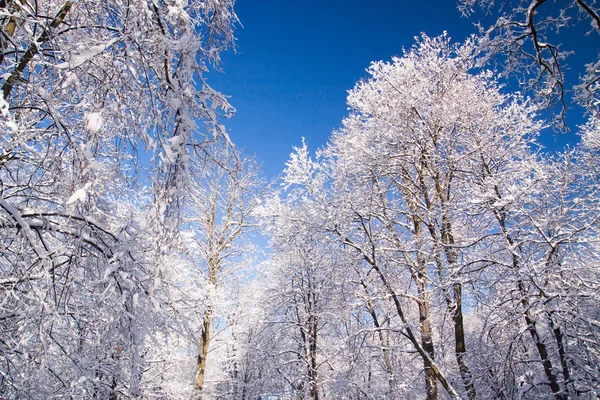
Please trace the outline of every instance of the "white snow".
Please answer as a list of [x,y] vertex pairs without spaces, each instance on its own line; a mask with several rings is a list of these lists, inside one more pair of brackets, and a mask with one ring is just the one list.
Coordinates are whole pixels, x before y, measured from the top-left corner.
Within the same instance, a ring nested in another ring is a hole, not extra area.
[[77,201],[84,203],[87,197],[87,191],[90,187],[91,186],[91,182],[89,182],[85,184],[83,188],[78,189],[71,195],[66,204],[69,205],[74,203]]
[[85,117],[85,125],[87,129],[93,132],[97,132],[101,129],[103,120],[100,112],[94,112],[87,114]]
[[5,118],[8,117],[9,113],[9,103],[4,100],[3,96],[0,96],[0,111],[1,113]]
[[7,126],[14,132],[12,133],[17,133],[19,129],[17,124],[12,120],[10,120],[6,122]]
[[77,201],[84,202],[87,196],[86,191],[84,188],[80,188],[73,193],[68,200],[66,204],[72,204],[76,202]]
[[105,43],[98,45],[89,47],[89,48],[71,56],[69,63],[69,68],[73,69],[78,67],[100,54],[119,40],[120,39],[116,38]]
[[67,75],[63,82],[61,86],[61,88],[66,88],[68,87],[76,84],[78,80],[77,76],[75,73],[71,73]]

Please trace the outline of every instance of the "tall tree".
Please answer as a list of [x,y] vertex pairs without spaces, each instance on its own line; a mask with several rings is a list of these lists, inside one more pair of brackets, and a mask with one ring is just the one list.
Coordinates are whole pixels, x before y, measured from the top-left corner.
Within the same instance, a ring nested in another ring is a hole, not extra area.
[[259,200],[260,192],[260,184],[257,167],[252,160],[242,159],[225,144],[224,148],[216,149],[212,147],[207,148],[213,153],[221,155],[219,160],[205,158],[193,165],[186,209],[185,228],[191,232],[190,246],[192,261],[203,274],[207,285],[207,295],[202,316],[198,345],[196,375],[194,386],[197,393],[196,397],[200,398],[203,390],[210,344],[216,331],[224,330],[224,326],[215,326],[214,322],[219,320],[223,324],[228,324],[228,313],[235,311],[224,306],[224,297],[219,302],[219,293],[227,292],[226,296],[231,297],[232,289],[228,284],[235,283],[237,273],[236,268],[240,268],[240,261],[244,262],[244,242],[253,225],[252,213]]
[[303,222],[309,219],[310,208],[299,205],[294,210],[282,205],[274,214],[275,220],[272,265],[273,270],[272,275],[278,284],[277,290],[272,293],[274,306],[273,323],[280,325],[277,333],[286,339],[276,351],[280,350],[278,370],[294,393],[299,397],[317,400],[323,396],[321,378],[324,362],[321,340],[325,327],[328,323],[326,312],[333,304],[332,294],[337,286],[331,275],[335,273],[334,262],[335,252],[330,252],[329,242],[321,229],[311,229],[310,225]]
[[[373,253],[379,247],[394,249],[404,255],[402,261],[416,284],[422,346],[427,357],[423,358],[429,398],[437,398],[436,381],[440,380],[451,393],[451,387],[437,367],[429,365],[434,358],[431,297],[435,286],[440,290],[453,321],[455,355],[466,393],[471,398],[475,398],[476,392],[466,357],[467,350],[462,305],[462,282],[468,279],[460,251],[470,245],[465,235],[463,219],[466,181],[463,172],[468,163],[468,154],[474,146],[471,130],[474,126],[498,140],[512,132],[507,130],[518,123],[524,124],[523,130],[534,129],[536,125],[525,119],[532,112],[521,106],[520,115],[512,110],[519,107],[516,99],[508,99],[499,94],[488,73],[473,74],[475,45],[472,40],[461,46],[451,46],[446,37],[424,38],[401,58],[394,58],[392,63],[374,63],[369,70],[372,78],[359,84],[348,96],[354,113],[344,121],[344,128],[335,134],[327,151],[334,161],[343,166],[341,179],[352,179],[371,193],[370,208],[362,212],[354,208],[361,229],[371,243],[368,250],[361,247],[361,251],[369,255],[369,263],[375,264]],[[494,120],[485,118],[493,113],[497,116]]]

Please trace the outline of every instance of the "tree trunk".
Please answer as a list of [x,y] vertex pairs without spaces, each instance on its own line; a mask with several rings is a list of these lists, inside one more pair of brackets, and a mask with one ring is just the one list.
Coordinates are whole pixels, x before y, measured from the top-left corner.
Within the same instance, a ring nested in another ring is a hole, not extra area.
[[465,360],[466,350],[465,337],[462,308],[462,285],[458,283],[454,285],[454,314],[455,348],[455,355],[461,376],[467,395],[470,400],[475,400],[477,396],[475,388],[473,384],[471,372]]
[[[539,334],[536,326],[536,322],[528,308],[525,314],[525,319],[528,329],[542,361],[542,364],[551,389],[556,400],[567,400],[567,397],[561,393],[561,389],[555,374],[553,368],[546,346]],[[523,304],[528,307],[529,302],[523,299]]]
[[311,277],[307,277],[309,291],[308,294],[308,335],[308,372],[310,381],[309,382],[309,396],[311,400],[319,400],[318,379],[317,343],[318,327],[317,304],[317,298]]
[[[415,215],[413,217],[413,222],[414,234],[419,244],[416,257],[418,271],[413,276],[415,280],[419,299],[418,305],[420,326],[421,330],[421,345],[430,360],[435,360],[435,355],[430,317],[429,304],[429,297],[427,283],[427,278],[426,263],[421,253],[422,239],[422,227],[420,218]],[[424,360],[425,383],[427,396],[427,400],[437,400],[438,396],[438,391],[435,373],[431,367],[429,360]]]
[[[434,360],[435,356],[432,331],[429,312],[429,301],[427,293],[427,285],[422,273],[419,273],[417,281],[417,286],[419,294],[419,316],[421,331],[421,344],[423,349],[432,360]],[[438,391],[436,377],[434,372],[430,364],[427,360],[424,360],[424,364],[426,391],[428,400],[436,400],[438,397]]]
[[208,307],[204,313],[203,318],[202,335],[201,333],[200,344],[197,356],[196,375],[194,385],[195,399],[200,400],[202,397],[202,392],[204,385],[207,355],[210,341],[210,330],[212,319],[212,308]]
[[309,393],[310,399],[315,400],[319,400],[318,382],[317,363],[317,326],[318,320],[316,316],[312,315],[309,319],[309,333],[308,337],[309,343],[309,375],[310,379],[309,386]]
[[[455,355],[461,377],[469,400],[475,400],[477,396],[475,388],[473,384],[471,372],[465,360],[466,350],[466,343],[463,316],[462,307],[462,283],[455,283],[453,286],[453,302],[449,305],[449,309],[453,315],[455,343]],[[453,249],[447,249],[447,258],[450,265],[455,265],[457,260]]]
[[[475,400],[477,396],[475,388],[473,384],[471,372],[465,360],[466,351],[466,343],[463,316],[462,307],[462,284],[458,282],[453,284],[453,298],[451,303],[448,303],[449,310],[453,317],[455,338],[455,356],[463,384],[469,400]],[[445,255],[449,267],[456,267],[458,262],[458,256],[455,247],[455,241],[452,226],[451,218],[448,208],[448,200],[450,197],[450,185],[451,177],[448,177],[446,184],[442,185],[439,175],[436,174],[435,178],[437,194],[441,203],[442,212],[441,237]],[[431,226],[429,230],[432,235],[433,239],[437,240],[437,235],[434,228]]]
[[565,387],[567,391],[567,397],[570,379],[570,374],[566,352],[564,342],[564,335],[561,330],[559,325],[554,321],[550,313],[548,317],[554,334],[555,340],[557,344],[563,375],[565,383]]

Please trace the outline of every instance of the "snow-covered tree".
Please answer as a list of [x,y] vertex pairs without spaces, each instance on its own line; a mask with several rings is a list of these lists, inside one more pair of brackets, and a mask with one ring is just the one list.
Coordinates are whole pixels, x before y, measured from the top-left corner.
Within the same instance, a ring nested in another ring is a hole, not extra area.
[[0,235],[2,239],[0,266],[0,322],[3,334],[0,344],[0,396],[10,398],[96,397],[107,398],[148,396],[140,382],[147,366],[143,353],[149,329],[168,320],[161,315],[165,310],[164,277],[173,255],[169,244],[177,228],[181,194],[187,181],[189,154],[193,152],[216,159],[220,155],[208,154],[207,143],[228,140],[217,120],[218,114],[232,111],[224,98],[206,84],[203,74],[211,63],[219,63],[219,53],[230,45],[236,17],[232,9],[233,2],[193,1],[166,2],[129,1],[9,1],[0,3],[1,43],[0,70],[2,89],[0,128]]
[[[340,254],[333,268],[345,268],[345,280],[351,275],[355,285],[344,286],[368,309],[370,331],[380,334],[378,356],[389,375],[387,396],[467,397],[478,398],[529,396],[558,399],[588,395],[596,383],[594,338],[581,347],[581,340],[597,336],[595,324],[578,322],[595,320],[590,292],[598,282],[596,257],[597,183],[584,160],[594,146],[550,160],[536,152],[536,136],[544,125],[536,120],[537,106],[518,94],[505,94],[491,72],[479,69],[475,40],[453,46],[445,35],[433,39],[423,35],[414,47],[387,63],[373,63],[368,71],[371,76],[349,92],[350,115],[316,159],[310,158],[305,145],[292,155],[283,180],[292,189],[286,196],[294,218],[283,226],[300,224],[323,237],[316,242]],[[423,367],[401,370],[406,363],[398,350],[408,348],[418,356]],[[423,370],[424,386],[406,384]],[[301,228],[295,228],[283,237],[292,238]],[[291,248],[301,248],[311,241],[303,240]],[[586,317],[578,318],[564,311],[573,310]],[[586,126],[585,134],[593,136],[593,125]],[[374,385],[363,393],[376,393]],[[584,289],[582,281],[594,282]],[[353,348],[355,357],[364,354]]]
[[253,249],[248,240],[248,235],[255,225],[252,215],[253,211],[260,200],[261,184],[256,164],[252,160],[242,159],[226,145],[221,148],[207,147],[211,152],[220,155],[220,159],[205,158],[192,166],[190,188],[186,210],[184,229],[189,233],[187,243],[189,261],[203,274],[206,285],[206,295],[200,319],[200,332],[197,341],[198,345],[195,387],[198,398],[203,390],[208,356],[214,336],[234,329],[229,333],[234,334],[237,319],[242,317],[242,305],[236,303],[241,300],[233,295],[241,281],[250,277]]

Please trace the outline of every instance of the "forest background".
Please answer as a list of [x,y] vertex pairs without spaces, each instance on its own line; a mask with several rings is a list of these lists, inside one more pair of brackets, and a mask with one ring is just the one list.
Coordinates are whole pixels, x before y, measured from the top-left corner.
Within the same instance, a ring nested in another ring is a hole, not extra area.
[[220,398],[225,399],[290,398],[483,398],[597,398],[600,386],[599,295],[599,187],[600,116],[598,111],[600,19],[596,3],[576,0],[561,5],[540,0],[496,4],[488,0],[420,5],[382,2],[375,6],[359,2],[235,4],[231,1],[12,1],[1,1],[0,202],[0,396],[4,398]]

